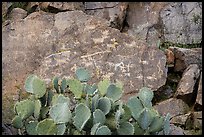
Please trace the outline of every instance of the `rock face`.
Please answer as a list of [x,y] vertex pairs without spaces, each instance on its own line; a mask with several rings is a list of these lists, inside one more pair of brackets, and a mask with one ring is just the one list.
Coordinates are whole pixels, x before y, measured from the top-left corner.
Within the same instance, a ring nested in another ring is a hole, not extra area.
[[51,10],[51,12],[55,12],[53,11],[54,9],[56,13],[57,10],[57,12],[61,11],[76,10],[80,10],[84,11],[84,6],[82,2],[29,2],[28,6],[27,7],[28,11],[30,9],[36,10],[34,9],[43,10]]
[[164,53],[156,48],[150,47],[146,45],[142,42],[131,37],[125,34],[120,34],[119,30],[110,28],[105,20],[87,15],[81,11],[70,11],[56,14],[57,15],[41,12],[32,13],[24,19],[18,22],[11,23],[3,28],[3,45],[2,43],[3,51],[3,92],[10,90],[15,90],[14,85],[23,83],[26,77],[36,69],[35,73],[40,75],[43,79],[51,79],[54,75],[63,76],[73,76],[76,68],[82,66],[86,67],[92,74],[93,78],[93,82],[97,82],[104,77],[110,77],[111,81],[119,80],[124,83],[125,98],[132,93],[136,94],[141,87],[146,86],[155,90],[165,84],[166,78],[166,71],[165,67],[166,59]]
[[128,33],[140,38],[155,46],[159,39],[165,42],[169,42],[187,44],[197,43],[201,43],[202,39],[202,3],[198,2],[136,2],[134,3],[129,3],[129,8],[127,14],[127,22],[129,26]]
[[111,27],[121,30],[122,30],[123,26],[127,11],[128,5],[128,3],[126,2],[85,2],[85,13],[89,15],[92,15],[106,19],[109,21]]
[[193,65],[189,65],[183,73],[181,80],[179,82],[176,93],[175,92],[175,96],[181,95],[185,95],[188,94],[193,93],[195,84],[200,74],[200,71],[197,64],[191,64]]
[[187,44],[194,43],[200,43],[202,40],[202,3],[198,2],[171,2],[163,9],[162,10],[160,14],[162,22],[163,22],[163,33],[165,41],[170,41],[170,42]]
[[129,27],[128,30],[128,34],[130,34],[134,36],[139,37],[143,40],[147,41],[149,44],[154,45],[155,45],[162,36],[162,26],[159,16],[161,9],[165,7],[167,3],[165,2],[136,2],[134,3],[129,3],[129,6],[127,16],[127,22]]
[[191,64],[196,64],[198,65],[200,70],[202,70],[202,48],[194,48],[190,49],[174,47],[170,47],[169,49],[174,53],[175,61],[174,71],[177,71],[182,72]]
[[163,116],[166,116],[167,113],[170,113],[170,116],[173,117],[179,115],[185,114],[189,111],[189,107],[185,102],[180,99],[173,98],[169,98],[171,99],[168,99],[159,103],[153,107]]
[[198,88],[197,96],[196,101],[196,103],[202,105],[202,73],[201,71],[200,78]]
[[169,135],[184,135],[184,130],[180,127],[175,126],[174,124],[170,124],[170,130],[171,128]]

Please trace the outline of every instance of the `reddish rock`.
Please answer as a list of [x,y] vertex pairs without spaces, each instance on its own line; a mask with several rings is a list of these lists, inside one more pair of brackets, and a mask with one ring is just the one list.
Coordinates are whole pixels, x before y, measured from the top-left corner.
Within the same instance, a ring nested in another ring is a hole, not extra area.
[[174,54],[170,49],[166,49],[165,52],[167,59],[167,65],[174,65],[174,61],[175,59]]
[[181,80],[179,81],[175,95],[176,96],[180,95],[184,95],[188,94],[193,93],[195,84],[200,74],[200,71],[197,64],[191,64],[193,65],[189,65],[183,73]]

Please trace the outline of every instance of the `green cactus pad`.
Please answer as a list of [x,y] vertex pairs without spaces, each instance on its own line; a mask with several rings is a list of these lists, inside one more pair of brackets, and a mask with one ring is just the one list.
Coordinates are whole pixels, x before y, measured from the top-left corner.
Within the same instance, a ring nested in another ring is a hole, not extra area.
[[[39,99],[41,103],[42,108],[43,107],[46,106],[47,98],[47,93],[45,94],[40,98]],[[35,100],[36,100],[36,99],[35,98]]]
[[171,129],[170,128],[170,115],[168,112],[164,119],[163,127],[164,135],[169,135]]
[[119,88],[115,86],[117,85],[112,84],[110,85],[109,86],[107,90],[106,96],[111,99],[112,99],[113,103],[114,102],[120,99],[122,95],[122,90]]
[[59,78],[55,76],[52,81],[54,88],[55,89],[58,94],[59,92],[59,82],[58,84]]
[[140,89],[138,95],[139,98],[144,106],[150,108],[152,107],[152,103],[151,102],[153,98],[154,95],[152,90],[150,88],[144,87]]
[[122,81],[116,80],[116,84],[115,82],[116,87],[120,88],[122,92],[123,88],[123,83],[121,82]]
[[51,119],[45,119],[41,121],[37,124],[36,128],[38,135],[56,135],[57,133],[57,126],[53,120]]
[[154,117],[154,118],[151,124],[150,123],[149,132],[151,133],[158,132],[162,130],[163,122],[164,122],[164,118],[159,116],[158,116]]
[[42,107],[40,113],[40,115],[41,119],[45,119],[46,118],[49,111],[49,107],[45,106],[46,107]]
[[60,124],[64,123],[69,122],[69,119],[70,121],[72,114],[71,116],[71,111],[69,109],[68,103],[59,103],[51,107],[50,111],[50,115],[52,119],[53,119],[56,124]]
[[104,96],[105,95],[110,84],[110,81],[107,79],[105,79],[101,81],[98,83],[98,88],[100,95]]
[[138,122],[138,123],[142,129],[146,130],[150,125],[153,120],[153,117],[149,109],[148,108],[144,108],[139,115]]
[[111,100],[110,102],[109,98],[105,97],[101,97],[98,101],[98,105],[97,108],[101,110],[101,112],[102,110],[105,115],[106,115],[110,112],[111,108]]
[[26,79],[24,87],[25,87],[26,92],[28,92],[34,94],[33,88],[33,84],[32,84],[34,79],[38,77],[37,76],[33,74],[32,74],[30,75],[29,75]]
[[66,130],[66,126],[63,122],[63,124],[58,124],[57,127],[58,131],[57,129],[57,135],[64,135],[64,134]]
[[120,121],[123,122],[128,121],[131,117],[131,115],[132,117],[131,112],[128,106],[124,104],[123,103],[123,108],[124,112],[122,116],[121,117]]
[[40,100],[35,100],[35,105],[34,112],[34,116],[37,120],[40,116],[41,104]]
[[14,109],[15,107],[15,110],[19,117],[20,116],[23,120],[31,116],[34,112],[34,108],[35,106],[33,101],[27,99],[16,103]]
[[143,135],[145,132],[146,131],[142,129],[136,121],[133,125],[134,127],[134,135]]
[[109,114],[111,115],[107,115],[106,119],[105,124],[106,125],[112,130],[115,130],[116,129],[118,125],[117,124],[116,117],[115,119],[116,115],[115,117],[114,113]]
[[50,106],[52,101],[53,95],[54,97],[54,92],[52,90],[48,90],[47,101],[47,106]]
[[97,90],[97,88],[98,88],[96,84],[91,85],[93,86],[86,84],[85,87],[85,91],[87,94],[92,96],[93,95],[94,95]]
[[36,97],[37,98],[39,98],[43,96],[46,92],[46,86],[45,82],[36,76],[34,75],[30,75],[26,80],[25,84],[25,88],[27,92],[34,94]]
[[78,79],[82,82],[86,82],[90,79],[90,75],[88,71],[89,70],[87,70],[84,68],[79,68],[75,71],[77,72],[75,73]]
[[17,115],[13,118],[12,123],[13,127],[18,128],[19,129],[23,127],[23,125],[22,118],[19,116]]
[[76,128],[80,131],[82,130],[86,123],[89,119],[91,116],[91,112],[89,108],[85,105],[82,103],[81,103],[77,105],[75,109],[75,115],[73,119],[74,121],[73,123]]
[[134,133],[134,129],[133,125],[129,122],[122,122],[124,123],[120,123],[120,125],[118,129],[117,130],[118,135],[133,135]]
[[79,80],[75,79],[69,79],[68,82],[69,88],[70,90],[74,95],[76,99],[80,99],[82,95],[83,91],[83,86]]
[[37,132],[36,127],[38,123],[39,122],[34,121],[30,121],[27,125],[26,123],[26,131],[28,134],[29,135],[37,135]]
[[59,103],[68,103],[69,106],[70,100],[67,96],[66,98],[63,94],[55,94],[52,98],[51,105],[53,105],[53,106]]
[[111,131],[110,130],[107,126],[103,125],[105,126],[101,126],[97,129],[96,134],[97,135],[111,135]]
[[139,113],[142,111],[143,107],[142,103],[141,102],[138,98],[139,97],[135,96],[130,98],[129,99],[127,103],[128,108],[129,108],[134,119],[137,120],[139,116]]
[[93,114],[93,120],[94,124],[99,123],[102,125],[104,124],[106,119],[105,115],[100,109],[96,109]]
[[100,124],[101,123],[96,123],[96,125],[95,123],[91,129],[91,135],[95,135],[96,131],[98,128]]
[[99,95],[97,94],[95,94],[92,99],[91,102],[92,107],[91,108],[91,112],[94,112],[98,105],[98,103]]
[[60,89],[62,94],[63,92],[64,94],[66,87],[67,89],[67,86],[68,84],[66,79],[64,77],[61,82]]

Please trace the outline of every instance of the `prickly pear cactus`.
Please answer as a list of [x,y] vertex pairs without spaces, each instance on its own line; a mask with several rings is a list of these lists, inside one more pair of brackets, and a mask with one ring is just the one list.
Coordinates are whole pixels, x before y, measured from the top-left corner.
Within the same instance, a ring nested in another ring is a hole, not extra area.
[[162,134],[166,135],[169,134],[170,128],[169,124],[170,116],[169,114],[165,117],[160,116],[158,112],[152,107],[152,100],[154,95],[152,90],[145,87],[141,88],[137,96],[130,97],[126,105],[120,99],[123,92],[123,84],[119,81],[112,83],[109,79],[104,79],[97,84],[90,84],[88,81],[91,77],[90,73],[85,68],[78,68],[75,74],[76,74],[77,79],[72,78],[70,79],[54,77],[47,87],[44,81],[39,78],[35,75],[31,75],[26,79],[25,86],[26,92],[30,93],[29,99],[24,100],[16,103],[15,107],[14,107],[16,115],[12,121],[12,125],[17,129],[25,131],[29,135],[65,135],[63,134],[72,135],[141,135]]

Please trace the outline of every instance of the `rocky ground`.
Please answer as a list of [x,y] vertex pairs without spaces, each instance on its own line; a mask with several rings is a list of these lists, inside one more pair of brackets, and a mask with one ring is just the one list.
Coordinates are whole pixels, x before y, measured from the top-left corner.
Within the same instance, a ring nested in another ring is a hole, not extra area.
[[[122,81],[124,85],[124,94],[122,99],[125,103],[129,97],[138,93],[139,89],[144,86],[148,87],[154,90],[154,107],[163,115],[170,112],[171,118],[171,135],[181,135],[202,134],[202,27],[202,3],[198,2],[136,2],[132,3],[124,2],[21,2],[2,2],[2,79],[2,98],[3,102],[2,113],[3,117],[2,130],[2,134],[17,134],[17,130],[13,129],[10,123],[13,116],[13,105],[19,98],[19,90],[24,90],[23,86],[25,79],[29,74],[33,73],[48,81],[54,76],[65,77],[73,76],[76,68],[82,66],[87,68],[92,74],[92,83],[96,83],[105,77],[109,78],[113,81]],[[166,47],[166,43],[172,43]]]

